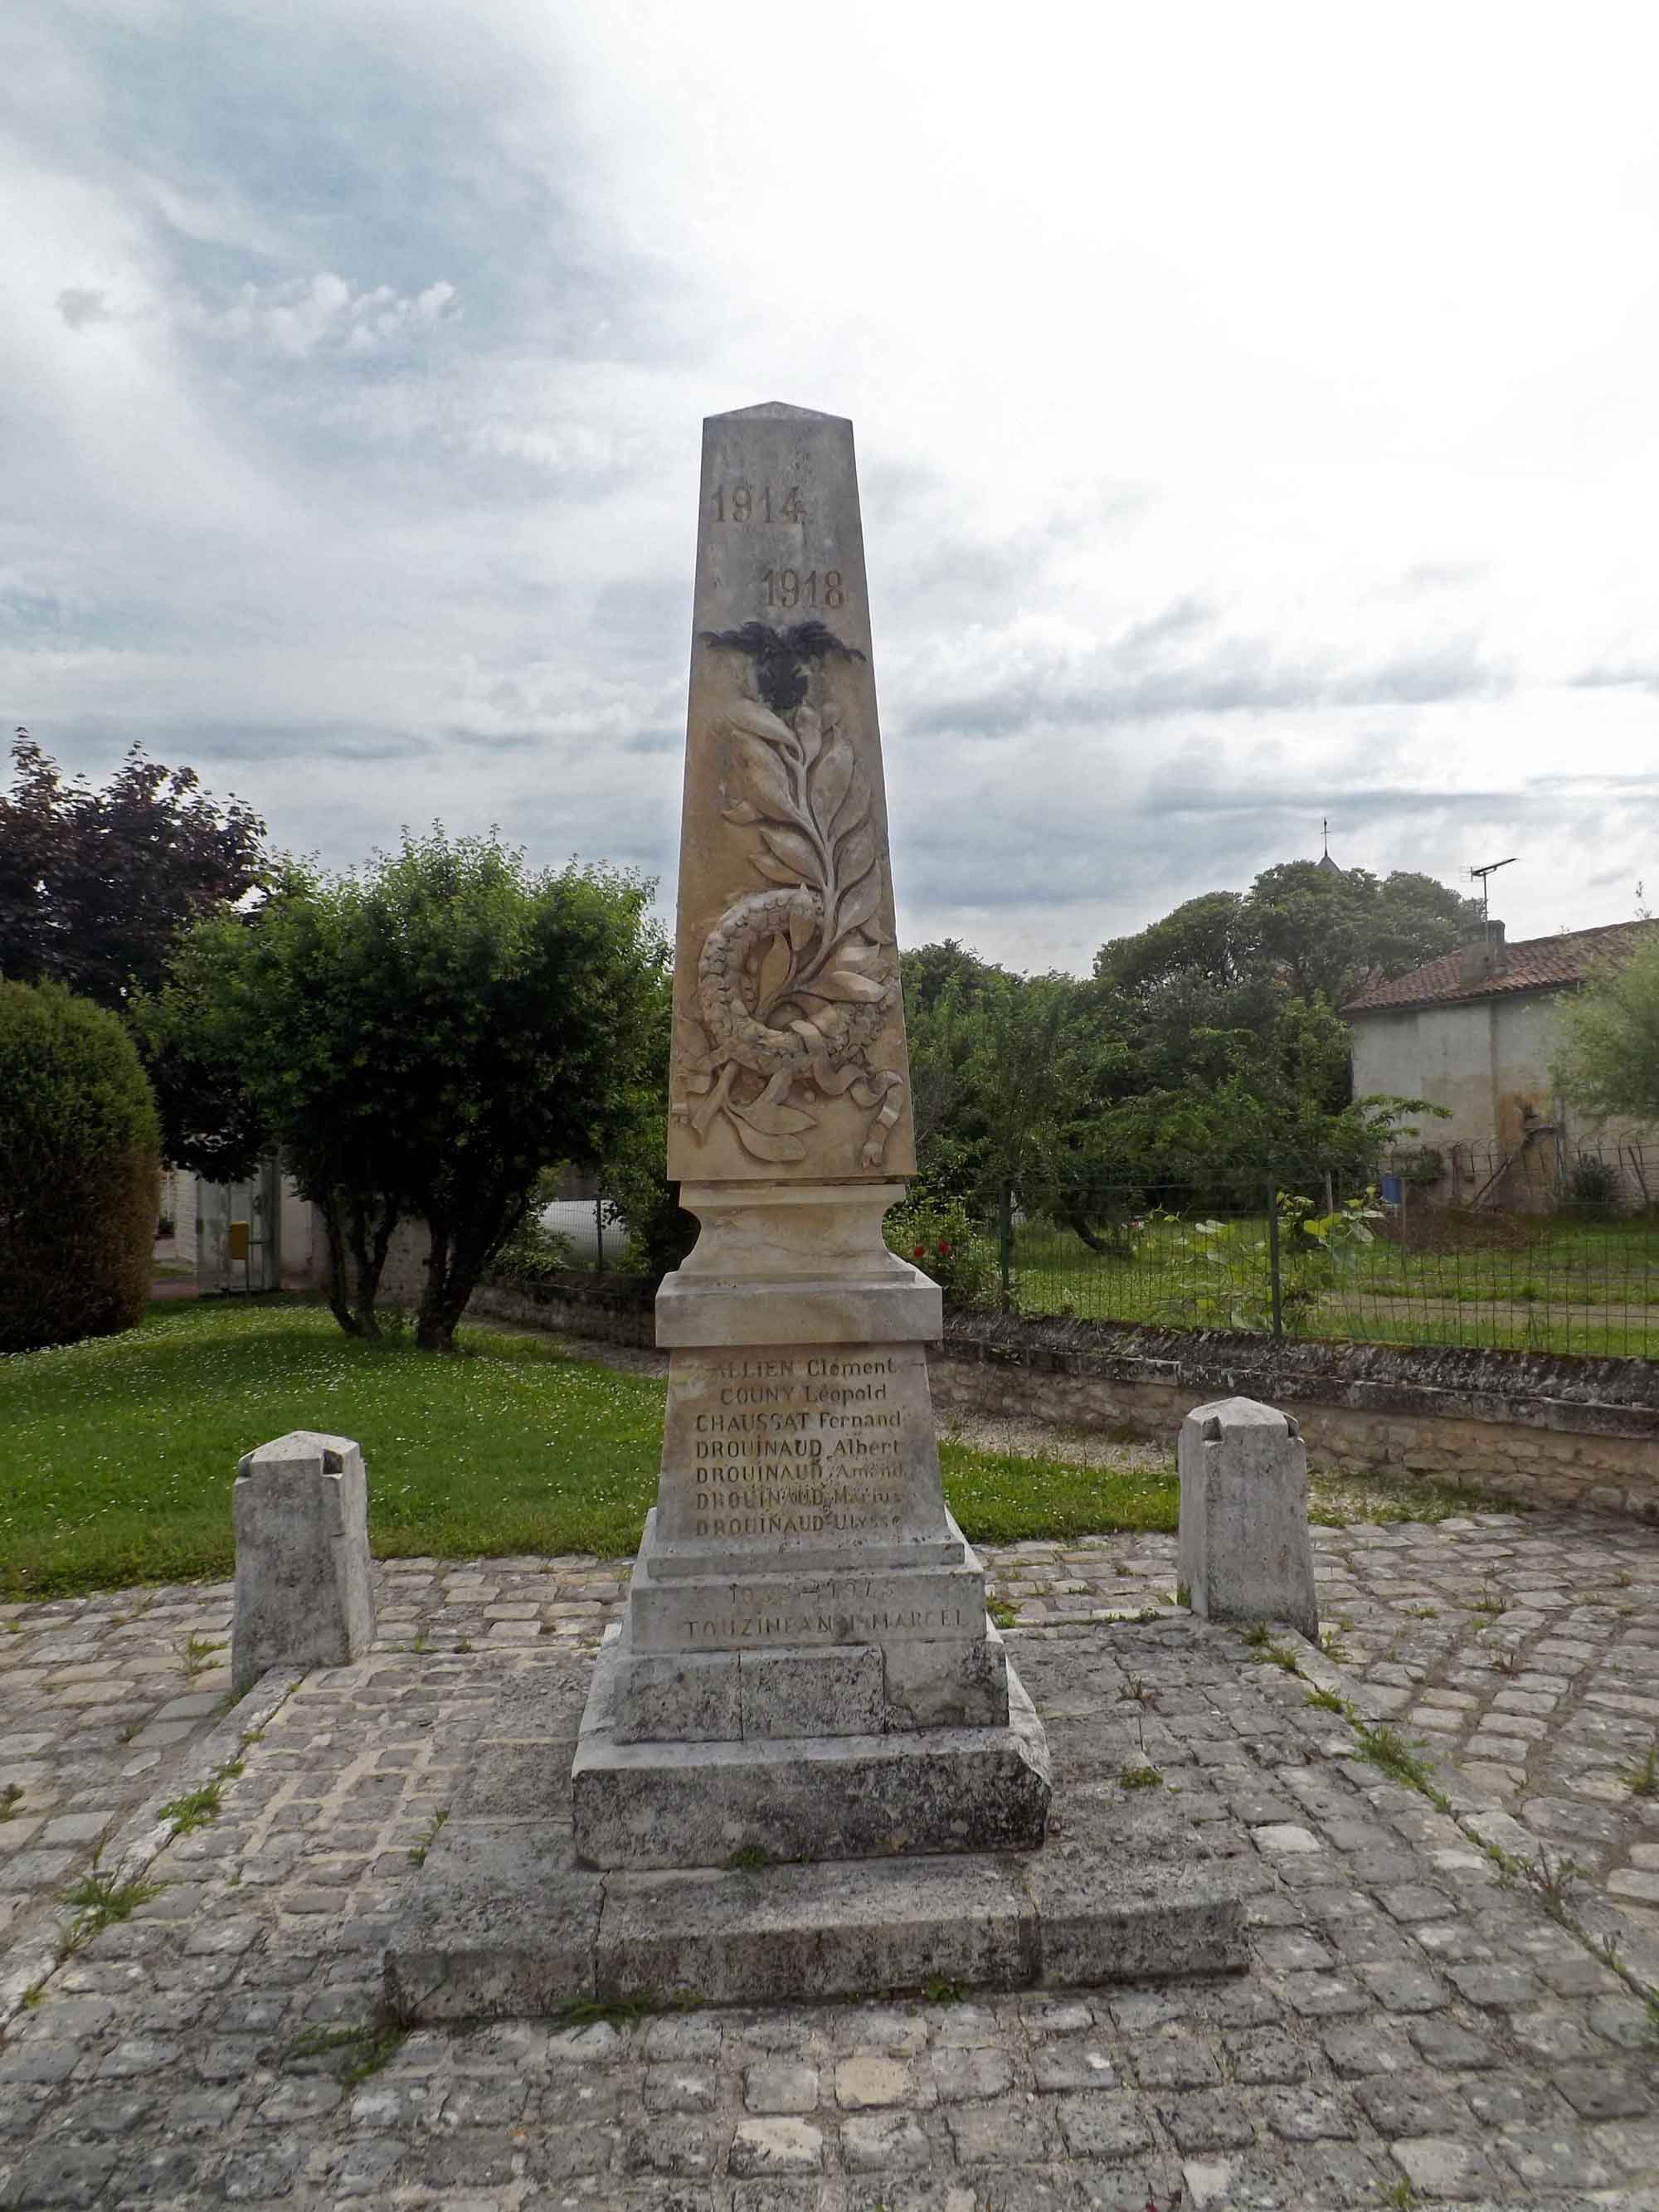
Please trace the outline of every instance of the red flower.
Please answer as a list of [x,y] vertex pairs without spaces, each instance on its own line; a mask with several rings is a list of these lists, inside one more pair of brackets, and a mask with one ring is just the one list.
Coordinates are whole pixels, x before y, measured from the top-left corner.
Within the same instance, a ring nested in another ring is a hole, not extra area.
[[950,1256],[951,1248],[947,1241],[941,1239],[939,1243],[937,1248],[938,1255],[943,1258]]
[[925,1246],[919,1243],[914,1249],[913,1256],[919,1261],[925,1256]]

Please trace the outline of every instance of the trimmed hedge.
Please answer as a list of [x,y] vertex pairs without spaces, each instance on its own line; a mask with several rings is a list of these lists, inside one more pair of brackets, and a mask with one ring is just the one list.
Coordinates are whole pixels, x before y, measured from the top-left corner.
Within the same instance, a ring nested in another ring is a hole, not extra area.
[[0,979],[0,1352],[26,1351],[129,1328],[143,1316],[149,1294],[160,1182],[159,1122],[154,1097],[132,1042],[117,1016],[55,985],[31,986]]

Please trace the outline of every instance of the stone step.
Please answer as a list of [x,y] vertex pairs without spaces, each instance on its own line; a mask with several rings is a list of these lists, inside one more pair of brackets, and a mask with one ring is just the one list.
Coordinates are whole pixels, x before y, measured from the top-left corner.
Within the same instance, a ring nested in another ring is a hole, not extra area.
[[597,1873],[577,1865],[570,1836],[541,1822],[452,1821],[429,1856],[388,1946],[385,1965],[387,2000],[411,2022],[558,2015],[575,2003],[768,2003],[970,1990],[1061,1987],[1238,1972],[1248,1963],[1243,1898],[1253,1870],[1231,1861],[1152,1862],[1124,1869],[1099,1843],[1052,1843],[1042,1851],[653,1873]]

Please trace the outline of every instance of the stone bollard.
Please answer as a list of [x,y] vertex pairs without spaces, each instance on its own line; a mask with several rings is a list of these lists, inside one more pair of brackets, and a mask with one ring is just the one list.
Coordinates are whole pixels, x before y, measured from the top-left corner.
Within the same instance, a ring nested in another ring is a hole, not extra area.
[[244,1455],[233,1488],[235,1564],[232,1664],[232,1692],[240,1696],[268,1668],[347,1665],[369,1644],[374,1628],[367,1522],[367,1474],[358,1443],[343,1437],[300,1430]]
[[1218,1621],[1284,1621],[1317,1643],[1318,1615],[1308,1508],[1307,1457],[1297,1420],[1259,1401],[1235,1397],[1199,1407],[1188,1415],[1180,1431],[1178,1449],[1180,1496],[1178,1572],[1194,1612]]

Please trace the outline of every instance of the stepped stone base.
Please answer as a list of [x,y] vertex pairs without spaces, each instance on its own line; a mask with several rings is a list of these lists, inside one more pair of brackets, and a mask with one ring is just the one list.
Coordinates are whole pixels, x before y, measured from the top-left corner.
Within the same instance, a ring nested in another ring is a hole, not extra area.
[[736,1870],[599,1874],[577,1865],[568,1836],[519,1822],[450,1822],[429,1856],[385,1954],[386,1993],[402,2017],[418,2022],[553,2015],[576,2000],[688,2000],[715,2004],[793,2002],[922,1991],[939,1981],[983,1990],[1058,1987],[1240,1971],[1248,1962],[1241,1885],[1231,1862],[1119,1871],[1102,1858],[1058,1853],[842,1862]]
[[384,1962],[387,1996],[405,2016],[422,2022],[557,2014],[576,1999],[758,2003],[920,1992],[936,1981],[990,1990],[1237,1972],[1246,1964],[1245,1893],[1267,1879],[1255,1862],[1214,1858],[1174,1796],[1150,1806],[1095,1783],[1060,1795],[1064,1827],[1037,1850],[912,1856],[754,1867],[597,1871],[579,1863],[570,1816],[570,1771],[582,1705],[582,1678],[557,1663],[528,1668],[503,1686],[451,1816],[403,1899]]
[[[613,1631],[598,1659],[570,1778],[575,1845],[580,1860],[597,1868],[652,1869],[721,1868],[748,1856],[781,1862],[822,1858],[831,1838],[836,1859],[1036,1849],[1044,1838],[1051,1784],[1043,1729],[1013,1669],[1002,1661],[1008,1718],[1006,1726],[935,1727],[883,1733],[881,1651],[741,1654],[741,1667],[758,1668],[759,1697],[744,1692],[737,1655],[709,1655],[714,1687],[729,1681],[731,1699],[762,1704],[763,1728],[738,1740],[696,1741],[622,1741],[616,1728],[618,1681],[639,1665]],[[817,1711],[824,1680],[843,1676],[847,1732],[790,1736],[777,1733],[777,1670],[791,1662],[817,1669]],[[678,1674],[664,1692],[687,1693]]]

